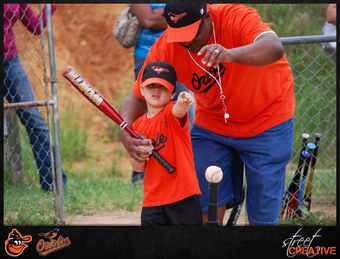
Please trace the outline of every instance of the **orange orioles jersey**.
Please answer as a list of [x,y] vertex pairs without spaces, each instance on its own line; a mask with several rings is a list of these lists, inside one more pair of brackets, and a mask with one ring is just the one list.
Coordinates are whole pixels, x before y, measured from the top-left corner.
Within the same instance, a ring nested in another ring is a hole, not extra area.
[[[206,129],[221,135],[240,138],[252,137],[293,117],[295,107],[293,75],[288,62],[284,56],[275,63],[264,66],[253,66],[234,63],[228,63],[222,62],[219,67],[220,73],[215,68],[206,66],[201,63],[204,54],[200,56],[192,53],[192,58],[210,74],[198,67],[191,58],[187,50],[176,43],[167,44],[167,31],[165,31],[152,47],[149,53],[144,65],[156,61],[164,61],[171,64],[176,69],[178,81],[182,83],[195,94],[196,108],[194,123]],[[214,27],[217,43],[228,49],[236,48],[253,43],[257,37],[263,33],[274,33],[267,23],[263,23],[256,10],[239,4],[208,5]],[[221,80],[222,87],[225,97],[225,103],[230,116],[226,124],[224,120],[224,113],[220,96],[220,88],[211,75]],[[143,67],[133,88],[133,92],[139,97],[143,99],[139,88],[144,67]],[[215,43],[213,33],[207,45]]]
[[171,164],[177,169],[171,174],[152,157],[147,161],[144,179],[143,181],[144,185],[143,207],[159,206],[173,203],[179,201],[196,194],[200,195],[201,193],[195,171],[190,135],[189,131],[188,114],[185,115],[185,125],[181,127],[179,119],[173,115],[172,110],[175,102],[170,102],[165,108],[152,118],[147,118],[147,113],[136,120],[132,127],[136,131],[151,139],[155,150]]

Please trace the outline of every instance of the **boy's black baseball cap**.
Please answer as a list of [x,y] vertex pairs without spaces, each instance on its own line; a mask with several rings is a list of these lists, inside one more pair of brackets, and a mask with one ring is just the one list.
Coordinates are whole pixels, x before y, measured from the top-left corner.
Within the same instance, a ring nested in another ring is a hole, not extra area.
[[177,78],[175,69],[174,68],[171,64],[161,61],[157,61],[159,62],[153,62],[148,64],[144,69],[142,77],[142,82],[141,87],[145,87],[153,83],[158,83],[164,86],[165,87],[172,93],[176,87]]
[[189,42],[194,38],[197,33],[200,23],[202,17],[206,14],[207,10],[207,4],[203,3],[204,4],[166,4],[164,11],[164,15],[167,21],[168,25],[168,36],[167,41],[168,43],[175,42]]

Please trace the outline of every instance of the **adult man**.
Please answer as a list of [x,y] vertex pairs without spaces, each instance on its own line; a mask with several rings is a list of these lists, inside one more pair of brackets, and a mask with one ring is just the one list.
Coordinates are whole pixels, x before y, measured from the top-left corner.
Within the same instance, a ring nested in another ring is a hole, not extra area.
[[[238,204],[241,200],[244,166],[247,183],[247,206],[248,218],[251,225],[275,225],[278,221],[278,215],[283,194],[285,175],[285,168],[292,154],[293,120],[295,104],[292,73],[288,63],[283,54],[283,47],[278,37],[267,24],[263,23],[256,11],[243,5],[167,4],[164,11],[168,24],[168,28],[150,50],[145,65],[154,61],[162,60],[173,65],[178,74],[178,81],[194,92],[196,101],[195,118],[191,133],[196,172],[202,193],[200,198],[204,224],[207,218],[208,204],[208,184],[204,177],[205,169],[211,165],[219,166],[224,174],[219,186],[218,220],[222,225],[225,210]],[[122,104],[120,113],[130,125],[145,109],[145,102],[138,89],[141,81],[141,73],[131,92]],[[120,137],[127,151],[138,161],[147,161],[142,157],[147,153],[137,146],[148,143],[152,140],[134,140],[121,130]]]

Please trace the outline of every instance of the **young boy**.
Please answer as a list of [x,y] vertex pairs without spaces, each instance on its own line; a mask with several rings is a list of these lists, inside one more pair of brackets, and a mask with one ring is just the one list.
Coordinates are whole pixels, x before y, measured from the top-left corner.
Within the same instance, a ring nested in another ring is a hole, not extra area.
[[172,165],[177,169],[171,174],[152,157],[145,163],[140,163],[131,157],[131,164],[134,170],[138,172],[145,171],[143,205],[141,216],[141,226],[168,225],[202,225],[202,219],[200,203],[198,197],[201,193],[195,171],[189,128],[188,117],[187,112],[194,101],[192,96],[186,92],[181,92],[176,103],[172,101],[176,93],[176,84],[177,78],[175,70],[170,64],[161,61],[148,64],[145,68],[142,75],[141,92],[145,99],[147,104],[148,112],[139,118],[132,126],[134,130],[152,140],[152,145],[142,147],[150,151],[154,149]]

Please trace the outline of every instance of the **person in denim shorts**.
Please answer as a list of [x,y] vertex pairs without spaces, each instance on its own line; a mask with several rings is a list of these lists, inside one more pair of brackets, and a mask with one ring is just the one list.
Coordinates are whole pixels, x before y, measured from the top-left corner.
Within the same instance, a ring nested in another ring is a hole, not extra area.
[[[205,178],[205,171],[208,166],[219,166],[223,172],[223,178],[219,185],[218,202],[218,221],[222,225],[226,209],[232,208],[241,203],[242,195],[244,171],[246,179],[246,202],[249,225],[276,225],[283,196],[286,168],[292,154],[293,130],[293,117],[295,108],[294,83],[292,72],[288,62],[284,55],[283,47],[278,37],[268,24],[263,22],[255,9],[239,4],[166,4],[164,12],[168,25],[167,30],[163,33],[150,50],[140,74],[131,92],[121,105],[120,114],[131,125],[145,108],[145,101],[140,92],[141,74],[145,66],[154,61],[162,60],[172,65],[177,72],[177,79],[195,94],[196,105],[194,124],[191,131],[195,168],[202,194],[200,198],[204,224],[207,219],[209,185]],[[137,160],[144,162],[142,156],[146,154],[138,145],[146,144],[147,140],[134,139],[121,130],[120,135],[121,140],[128,152]]]

